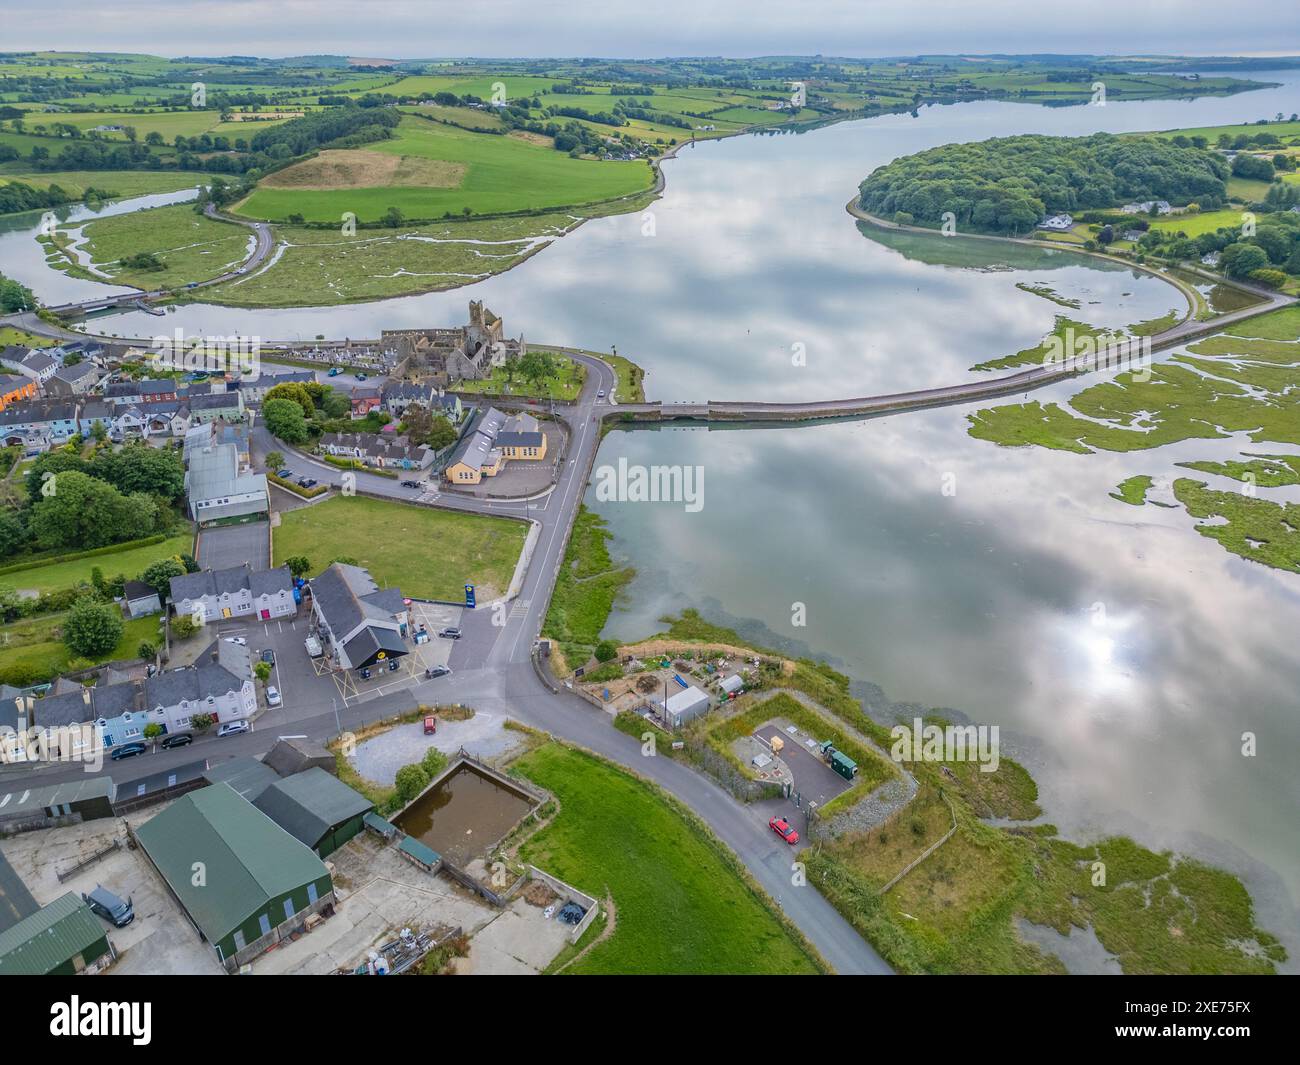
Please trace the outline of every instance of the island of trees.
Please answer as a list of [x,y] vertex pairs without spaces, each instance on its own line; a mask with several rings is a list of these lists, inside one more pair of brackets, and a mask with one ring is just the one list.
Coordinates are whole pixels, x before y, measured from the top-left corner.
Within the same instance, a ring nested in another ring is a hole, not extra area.
[[942,146],[896,160],[874,171],[860,186],[860,207],[876,216],[938,227],[950,211],[959,228],[1004,235],[1026,234],[1048,214],[1110,207],[1130,201],[1161,199],[1180,205],[1195,201],[1203,208],[1215,208],[1225,201],[1229,164],[1216,152],[1192,144],[1180,145],[1161,138],[1100,134],[1077,138],[1026,135]]

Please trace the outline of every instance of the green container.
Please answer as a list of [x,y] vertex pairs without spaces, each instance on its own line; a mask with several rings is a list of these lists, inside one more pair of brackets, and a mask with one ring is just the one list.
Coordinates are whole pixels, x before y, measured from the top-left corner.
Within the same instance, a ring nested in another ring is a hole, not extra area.
[[834,751],[831,756],[830,765],[833,770],[846,779],[852,780],[858,771],[858,767],[856,762],[839,751]]

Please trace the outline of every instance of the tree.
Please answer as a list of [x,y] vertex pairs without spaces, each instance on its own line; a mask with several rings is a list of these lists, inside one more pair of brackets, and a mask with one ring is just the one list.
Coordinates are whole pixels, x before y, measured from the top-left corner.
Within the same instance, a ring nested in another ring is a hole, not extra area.
[[1220,264],[1226,275],[1235,278],[1246,278],[1253,270],[1266,269],[1269,265],[1268,257],[1264,250],[1253,244],[1235,243],[1224,248],[1221,254]]
[[157,507],[150,498],[139,493],[126,497],[110,484],[76,471],[57,474],[52,489],[29,509],[29,526],[38,544],[46,549],[63,548],[93,549],[152,532],[157,522]]
[[292,576],[296,577],[300,577],[309,571],[311,567],[309,559],[305,556],[298,555],[296,556],[291,556],[284,561],[290,570]]
[[141,580],[152,587],[164,599],[169,594],[171,578],[184,575],[186,571],[183,565],[171,558],[164,558],[151,563],[142,573]]
[[101,658],[107,655],[114,649],[121,638],[124,626],[120,612],[115,606],[85,597],[74,604],[63,624],[63,641],[76,654],[91,658]]
[[454,443],[458,437],[458,432],[446,416],[437,416],[432,421],[426,441],[430,447],[436,451],[440,451]]
[[617,656],[617,646],[614,641],[606,639],[599,642],[595,648],[595,656],[598,661],[603,663],[613,661]]
[[383,217],[383,224],[389,228],[397,228],[401,226],[404,220],[403,212],[398,208],[394,206],[388,208]]
[[191,716],[190,723],[191,730],[198,732],[203,731],[211,727],[214,722],[213,718],[210,714],[204,713],[198,713]]
[[104,450],[97,453],[90,472],[112,484],[124,493],[143,492],[160,495],[169,501],[179,499],[184,493],[184,469],[181,453],[171,449],[155,448],[138,441],[117,452]]
[[429,782],[429,776],[422,766],[418,764],[410,764],[400,768],[395,775],[396,794],[403,803],[411,801],[422,792]]
[[267,453],[265,459],[267,468],[273,471],[282,467],[284,463],[284,456],[279,450],[272,450]]
[[448,762],[448,757],[436,747],[429,747],[422,759],[420,765],[430,780],[434,779],[445,769]]
[[1243,178],[1267,181],[1272,181],[1274,174],[1274,166],[1267,158],[1241,153],[1234,158],[1232,166],[1232,175]]
[[287,399],[274,399],[263,403],[263,417],[269,431],[275,436],[290,444],[303,444],[308,440],[309,434],[301,405],[293,400]]
[[154,659],[157,654],[157,649],[156,645],[148,641],[142,641],[137,648],[137,656],[146,660]]
[[26,544],[28,537],[28,531],[19,511],[7,507],[0,510],[0,559],[14,554]]
[[1097,243],[1105,245],[1112,243],[1115,238],[1113,226],[1107,224],[1100,229],[1097,235]]
[[258,661],[255,665],[253,670],[255,678],[265,685],[272,673],[272,667],[270,663],[263,661]]
[[264,402],[279,400],[291,400],[297,403],[301,408],[304,416],[309,417],[314,413],[316,406],[311,394],[302,383],[288,382],[273,386],[265,395]]
[[349,397],[337,390],[330,388],[325,390],[321,397],[321,411],[330,419],[347,416],[350,412],[351,404]]
[[177,615],[171,623],[173,635],[179,640],[186,640],[193,636],[200,626],[190,615]]

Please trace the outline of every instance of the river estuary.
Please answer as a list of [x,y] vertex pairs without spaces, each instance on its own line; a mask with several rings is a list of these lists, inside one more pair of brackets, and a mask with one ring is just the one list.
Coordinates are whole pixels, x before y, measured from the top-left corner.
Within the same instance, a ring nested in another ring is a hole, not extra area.
[[[638,571],[608,630],[628,639],[656,631],[660,615],[690,607],[770,644],[824,656],[853,677],[874,711],[887,716],[888,701],[951,709],[954,716],[1001,726],[1005,752],[1023,761],[1039,781],[1044,817],[1076,840],[1124,831],[1148,846],[1179,848],[1241,874],[1258,903],[1260,923],[1283,938],[1297,970],[1300,782],[1300,577],[1242,560],[1198,533],[1182,508],[1130,507],[1107,494],[1131,474],[1172,475],[1177,461],[1230,458],[1259,447],[1241,439],[1187,442],[1146,452],[1086,455],[998,447],[966,435],[968,408],[953,407],[866,421],[751,430],[685,428],[609,433],[597,461],[702,466],[705,506],[587,502],[610,521],[615,556]],[[1186,304],[1165,282],[1063,252],[930,238],[883,238],[860,227],[843,210],[863,176],[889,159],[947,142],[1026,132],[1071,134],[1212,125],[1300,111],[1300,73],[1266,75],[1284,86],[1224,98],[1052,108],[1012,103],[973,103],[832,126],[804,134],[759,135],[697,145],[666,164],[667,192],[649,213],[593,220],[514,270],[465,290],[345,307],[244,312],[195,303],[157,319],[137,312],[99,320],[98,330],[142,337],[181,325],[188,333],[246,333],[277,339],[375,336],[381,328],[460,323],[471,295],[502,315],[509,334],[627,355],[645,367],[650,399],[809,399],[902,390],[971,380],[974,363],[1035,344],[1063,309],[1016,284],[1047,285],[1082,304],[1068,315],[1114,327],[1159,317]],[[0,228],[0,268],[54,302],[107,290],[46,269],[27,215]],[[1241,734],[1257,734],[1258,756],[1242,758]],[[1035,395],[1046,402],[1078,389],[1073,382]],[[1300,489],[1261,491],[1271,499],[1300,500]],[[802,603],[807,625],[791,624]]]

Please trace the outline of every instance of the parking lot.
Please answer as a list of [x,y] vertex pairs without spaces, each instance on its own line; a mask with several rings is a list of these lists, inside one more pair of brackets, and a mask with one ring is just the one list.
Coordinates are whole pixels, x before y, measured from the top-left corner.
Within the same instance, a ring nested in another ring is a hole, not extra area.
[[202,569],[221,569],[235,567],[247,562],[255,570],[270,568],[270,546],[268,524],[264,521],[245,524],[219,526],[202,529],[199,534],[196,558]]
[[757,728],[753,734],[770,749],[772,738],[779,736],[785,744],[779,756],[787,765],[794,777],[794,788],[805,804],[810,801],[822,806],[852,786],[853,782],[842,777],[830,768],[820,756],[820,739],[809,735],[783,720],[778,719]]
[[[41,906],[69,892],[87,893],[99,884],[132,903],[136,918],[123,929],[115,929],[99,917],[119,958],[108,971],[112,974],[219,975],[224,972],[210,948],[204,943],[141,852],[124,845],[60,884],[57,874],[126,835],[126,819],[104,819],[66,827],[24,833],[0,842],[0,849]],[[127,818],[135,826],[149,820],[166,806],[160,803]]]
[[[463,607],[416,602],[410,604],[411,630],[406,641],[409,654],[398,660],[398,670],[376,666],[370,679],[362,679],[356,671],[331,671],[324,659],[312,659],[307,653],[304,642],[312,628],[310,611],[302,607],[294,617],[264,621],[246,618],[220,624],[219,636],[245,638],[255,661],[264,649],[271,649],[276,657],[270,682],[281,694],[281,706],[268,708],[258,722],[258,727],[274,726],[278,721],[292,721],[304,706],[318,707],[336,698],[340,708],[383,696],[424,681],[424,669],[447,663],[456,642],[436,636],[441,629],[460,625]],[[417,645],[412,635],[424,624],[430,639]],[[259,690],[259,700],[264,703],[264,695]]]

